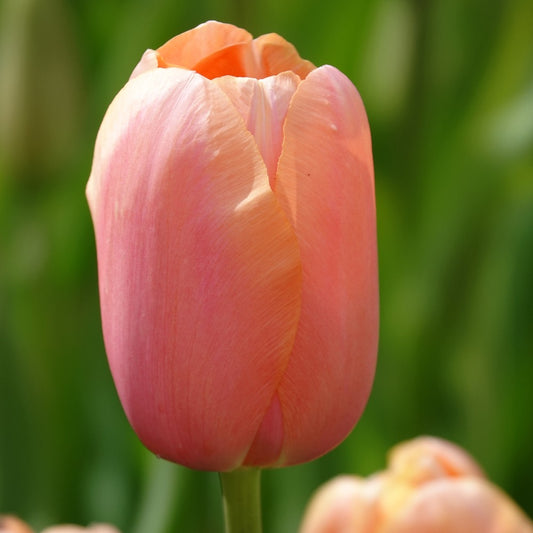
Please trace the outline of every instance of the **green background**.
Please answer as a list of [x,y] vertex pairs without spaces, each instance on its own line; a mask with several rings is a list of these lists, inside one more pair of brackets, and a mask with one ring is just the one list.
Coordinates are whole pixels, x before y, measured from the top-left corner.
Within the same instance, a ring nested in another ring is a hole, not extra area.
[[195,472],[155,459],[140,444],[124,418],[107,366],[100,327],[94,240],[84,192],[98,126],[107,107],[146,48],[152,48],[209,18],[235,23],[257,35],[275,31],[294,43],[301,55],[317,64],[331,63],[342,70],[355,82],[365,101],[373,133],[380,256],[381,325],[379,360],[375,384],[366,412],[348,439],[334,451],[311,464],[263,473],[265,532],[295,532],[308,498],[319,484],[340,472],[366,475],[385,466],[385,453],[394,443],[425,433],[457,441],[477,458],[489,476],[533,516],[533,2],[529,0],[328,0],[271,0],[267,2],[216,0],[105,0],[1,0],[0,12],[0,512],[16,513],[37,529],[53,523],[111,521],[126,533],[221,532],[222,520],[217,475]]

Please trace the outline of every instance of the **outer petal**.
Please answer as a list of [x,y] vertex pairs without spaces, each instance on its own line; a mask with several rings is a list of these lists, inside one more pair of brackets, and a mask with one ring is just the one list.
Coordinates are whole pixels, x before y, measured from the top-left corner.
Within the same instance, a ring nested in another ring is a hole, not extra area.
[[106,348],[117,389],[129,420],[145,445],[158,455],[197,469],[227,470],[241,465],[270,403],[293,344],[300,306],[301,270],[296,238],[269,186],[266,170],[250,133],[225,95],[213,83],[194,73],[179,69],[156,69],[131,80],[113,102],[99,132],[93,168],[87,192],[96,231],[102,315]]
[[[300,81],[299,77],[290,71],[261,80],[250,78],[237,78],[226,76],[213,80],[227,95],[243,119],[247,128],[252,134],[267,168],[271,186],[273,186],[278,162],[282,148],[283,134],[283,126],[290,101]],[[244,462],[247,465],[270,465],[277,461],[281,452],[284,437],[283,420],[279,398],[275,394]]]
[[301,526],[300,533],[377,533],[377,529],[380,518],[379,513],[379,494],[380,484],[379,479],[367,480],[354,476],[338,476],[321,487],[314,495],[307,509]]
[[369,127],[362,102],[352,83],[334,67],[326,66],[313,70],[298,87],[287,113],[283,151],[279,163],[275,191],[294,226],[299,243],[303,270],[302,312],[294,348],[278,391],[285,423],[284,462],[289,464],[310,460],[337,445],[351,430],[361,414],[370,392],[375,368],[378,334],[378,285],[373,168]]
[[190,69],[193,69],[196,64],[205,58],[226,47],[243,43],[251,43],[252,37],[247,31],[230,24],[221,23],[216,21],[209,21],[198,26],[171,39],[157,50],[163,64],[159,66],[179,66]]
[[157,52],[151,49],[147,49],[144,53],[141,59],[134,69],[130,77],[130,80],[148,71],[158,68],[159,60],[159,56]]

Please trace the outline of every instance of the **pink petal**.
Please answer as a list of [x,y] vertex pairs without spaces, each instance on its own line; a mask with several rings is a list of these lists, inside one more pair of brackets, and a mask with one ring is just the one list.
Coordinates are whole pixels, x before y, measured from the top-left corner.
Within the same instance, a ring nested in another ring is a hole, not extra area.
[[278,396],[275,395],[261,423],[251,446],[243,463],[246,466],[269,466],[277,461],[281,452],[284,434],[282,413]]
[[377,533],[379,520],[379,494],[380,484],[353,476],[338,476],[325,484],[315,493],[307,509],[299,533]]
[[279,158],[281,153],[283,138],[283,126],[290,101],[300,81],[298,76],[289,71],[279,75],[260,80],[249,78],[238,78],[226,76],[213,80],[227,95],[244,120],[247,128],[253,135],[267,169],[271,185],[273,188]]
[[294,348],[278,391],[284,417],[285,437],[282,462],[290,464],[309,460],[328,451],[346,437],[362,413],[371,389],[376,361],[378,333],[378,289],[374,188],[370,133],[364,108],[356,89],[346,77],[333,67],[325,66],[312,71],[299,86],[290,105],[285,124],[285,139],[277,173],[275,192],[294,227],[299,242],[303,272],[302,311]]
[[158,55],[156,51],[149,49],[144,52],[144,53],[141,59],[134,69],[129,79],[132,79],[148,71],[158,68],[159,62]]
[[0,515],[0,533],[33,533],[33,530],[24,522],[17,517],[12,515]]
[[301,285],[301,268],[297,243],[292,229],[269,186],[267,173],[251,134],[224,93],[210,81],[192,72],[174,68],[151,70],[129,82],[110,107],[98,136],[94,164],[87,192],[96,230],[102,314],[106,348],[119,395],[131,424],[147,447],[166,458],[197,469],[227,470],[239,466],[245,458],[274,395],[292,347],[299,316]]

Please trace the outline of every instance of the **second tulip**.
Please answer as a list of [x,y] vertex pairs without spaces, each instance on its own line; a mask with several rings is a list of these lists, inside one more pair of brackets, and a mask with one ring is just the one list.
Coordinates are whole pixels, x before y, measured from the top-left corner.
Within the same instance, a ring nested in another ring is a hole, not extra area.
[[113,377],[128,419],[144,444],[158,455],[193,468],[226,471],[245,465],[278,466],[308,461],[329,451],[346,437],[360,417],[371,389],[375,366],[378,331],[378,289],[373,168],[369,127],[361,98],[348,78],[331,66],[316,67],[300,58],[291,45],[273,33],[254,40],[245,30],[212,21],[171,40],[157,51],[148,51],[107,112],[98,135],[87,193],[95,228],[104,339]]

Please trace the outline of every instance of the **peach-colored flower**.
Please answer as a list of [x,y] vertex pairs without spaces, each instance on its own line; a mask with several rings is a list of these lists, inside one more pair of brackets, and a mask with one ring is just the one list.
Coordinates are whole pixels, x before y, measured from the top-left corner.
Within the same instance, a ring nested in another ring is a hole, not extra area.
[[95,523],[87,527],[77,526],[79,525],[66,524],[58,525],[47,528],[40,533],[120,533],[118,529],[108,524],[99,524]]
[[14,516],[10,515],[0,515],[0,533],[33,533],[33,531],[28,525],[18,518]]
[[146,53],[107,112],[98,135],[87,194],[95,228],[104,340],[117,390],[131,424],[145,445],[161,457],[198,469],[230,470],[243,465],[278,466],[308,461],[330,450],[346,437],[362,413],[371,388],[375,366],[378,329],[378,298],[373,169],[369,127],[361,98],[349,79],[331,65],[318,68],[300,58],[293,46],[274,33],[253,39],[247,31],[228,25],[210,21]]
[[300,532],[305,533],[533,533],[533,524],[508,496],[488,481],[475,461],[463,450],[450,442],[430,437],[421,437],[396,446],[391,452],[388,469],[366,479],[353,476],[341,476],[327,483],[317,491],[306,512]]
[[[96,523],[87,527],[77,526],[79,525],[66,524],[51,526],[41,531],[41,533],[120,533],[118,529],[108,524],[100,524]],[[33,533],[33,530],[24,522],[15,516],[7,515],[5,516],[0,516],[0,533]]]

